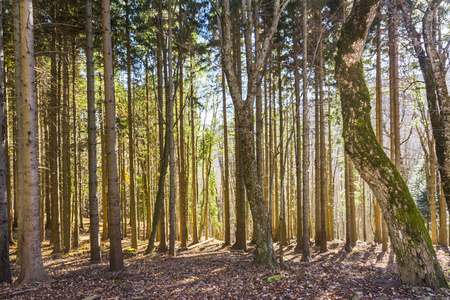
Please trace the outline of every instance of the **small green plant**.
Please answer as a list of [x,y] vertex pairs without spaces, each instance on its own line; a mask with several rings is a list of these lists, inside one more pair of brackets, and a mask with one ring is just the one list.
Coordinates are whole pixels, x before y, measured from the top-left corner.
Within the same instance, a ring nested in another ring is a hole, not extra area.
[[271,276],[264,280],[264,282],[269,283],[273,281],[280,280],[284,278],[284,275],[280,274],[276,274],[278,275]]

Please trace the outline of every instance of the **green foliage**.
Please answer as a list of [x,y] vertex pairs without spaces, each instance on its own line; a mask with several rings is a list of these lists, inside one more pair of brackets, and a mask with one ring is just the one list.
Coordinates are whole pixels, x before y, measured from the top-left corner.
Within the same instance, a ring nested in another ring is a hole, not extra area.
[[413,198],[420,212],[428,224],[431,220],[430,207],[427,194],[426,183],[426,178],[424,162],[423,159],[420,164],[416,168],[413,172],[408,185]]

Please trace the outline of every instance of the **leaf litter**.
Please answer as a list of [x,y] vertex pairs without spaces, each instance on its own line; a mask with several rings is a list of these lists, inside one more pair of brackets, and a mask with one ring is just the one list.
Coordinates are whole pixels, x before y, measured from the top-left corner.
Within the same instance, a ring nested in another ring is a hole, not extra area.
[[[395,257],[392,251],[382,252],[380,245],[359,242],[351,253],[344,252],[343,242],[338,241],[330,242],[328,253],[320,253],[317,247],[311,248],[311,262],[301,262],[301,253],[294,250],[295,242],[284,248],[284,258],[288,268],[284,270],[270,270],[262,266],[252,264],[254,246],[249,246],[249,252],[231,250],[230,246],[223,248],[221,242],[216,241],[188,250],[178,250],[176,257],[170,257],[167,252],[144,255],[146,244],[143,240],[135,251],[128,252],[129,240],[125,239],[123,243],[125,268],[119,272],[108,272],[108,243],[102,243],[102,263],[94,264],[89,262],[88,240],[85,235],[81,246],[68,255],[51,254],[51,246],[42,247],[45,269],[52,279],[47,282],[38,282],[26,287],[19,287],[17,281],[20,268],[13,266],[13,283],[0,283],[0,299],[82,299],[86,300],[101,299],[450,299],[450,290],[407,286],[400,283],[396,275],[397,271]],[[449,280],[449,249],[437,247],[437,256]],[[11,247],[12,257],[14,263],[15,248]]]

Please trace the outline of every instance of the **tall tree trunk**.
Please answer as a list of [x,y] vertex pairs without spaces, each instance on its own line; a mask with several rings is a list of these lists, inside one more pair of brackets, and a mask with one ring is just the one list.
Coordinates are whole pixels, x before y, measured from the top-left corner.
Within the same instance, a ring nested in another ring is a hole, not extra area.
[[135,183],[134,142],[133,134],[134,128],[134,116],[132,94],[131,69],[131,57],[130,34],[130,26],[129,13],[130,9],[128,0],[125,1],[126,11],[126,41],[127,63],[127,89],[128,111],[128,133],[129,143],[128,141],[129,149],[129,169],[130,183],[129,187],[130,195],[129,194],[130,202],[131,244],[131,248],[137,249],[137,229],[136,218]]
[[[191,88],[191,127],[192,161],[192,187],[191,191],[192,195],[192,201],[191,205],[192,215],[192,226],[193,244],[197,244],[199,241],[197,225],[197,185],[196,187],[197,181],[197,171],[196,150],[195,118],[194,117],[195,113],[194,109],[193,92],[193,79],[191,79],[190,88]],[[193,71],[191,64],[191,72]],[[194,77],[192,72],[191,77]]]
[[101,262],[101,254],[99,230],[98,200],[97,195],[97,169],[96,128],[95,89],[94,67],[93,48],[92,14],[92,0],[86,0],[86,61],[88,114],[88,158],[89,180],[89,201],[90,223],[89,229],[90,237],[90,262]]
[[5,121],[6,119],[5,108],[4,64],[3,39],[3,9],[1,1],[0,4],[0,282],[11,282],[11,272],[9,258],[8,211],[7,184],[7,175],[5,138],[7,129]]
[[307,1],[303,0],[302,5],[302,34],[303,38],[302,49],[303,53],[302,54],[303,59],[302,64],[302,81],[303,87],[302,104],[303,108],[302,117],[303,132],[302,143],[302,185],[303,189],[302,193],[303,207],[303,244],[302,261],[310,261],[310,240],[309,205],[309,165],[310,161],[309,156],[309,137],[310,133],[309,120],[308,86],[307,59],[308,32],[307,25],[307,13],[308,15]]
[[[101,189],[102,193],[102,223],[103,227],[102,230],[102,234],[101,241],[107,241],[109,236],[108,229],[108,215],[107,192],[107,172],[106,174],[107,167],[105,146],[106,142],[105,129],[104,131],[105,125],[105,115],[103,107],[104,107],[104,101],[101,101],[99,105],[99,115],[101,116],[100,127],[101,149],[101,177],[102,185]],[[102,98],[101,88],[101,84],[99,87],[99,97]]]
[[23,242],[23,224],[24,224],[22,215],[23,201],[23,191],[24,187],[23,176],[23,143],[19,142],[23,140],[23,126],[22,115],[20,110],[23,101],[21,77],[22,77],[22,62],[21,64],[22,57],[20,52],[21,50],[21,40],[20,8],[20,0],[13,0],[14,8],[13,6],[14,22],[14,48],[15,70],[15,92],[16,100],[17,122],[17,135],[16,139],[17,143],[17,156],[17,170],[16,193],[16,200],[15,198],[16,205],[15,210],[17,210],[18,230],[17,260],[20,264],[22,258]]
[[[376,136],[379,143],[382,148],[383,144],[383,119],[382,96],[382,92],[381,69],[381,23],[380,14],[378,10],[378,14],[376,30],[376,94]],[[380,202],[376,201],[375,208],[375,235],[374,240],[379,243],[382,242],[381,212],[379,203]]]
[[20,107],[20,111],[23,123],[23,131],[27,133],[27,138],[21,141],[23,144],[23,219],[28,221],[23,223],[23,234],[22,255],[20,263],[20,270],[19,281],[22,285],[37,281],[42,281],[47,279],[42,260],[39,227],[39,203],[37,145],[35,89],[34,62],[34,38],[33,9],[31,0],[20,0],[20,29],[21,45],[20,49],[22,73],[21,81],[22,87],[22,98],[25,105]]
[[[319,122],[320,156],[320,217],[320,237],[319,241],[320,247],[320,252],[323,253],[328,251],[327,246],[326,226],[327,222],[326,218],[327,202],[327,193],[326,186],[327,188],[326,177],[327,176],[326,165],[325,131],[324,108],[324,95],[323,86],[324,82],[323,49],[323,40],[322,35],[320,35],[319,46]],[[322,28],[322,14],[319,10],[319,28]]]
[[114,80],[113,67],[111,35],[110,8],[110,4],[109,0],[102,0],[102,17],[103,39],[104,76],[105,98],[105,146],[106,158],[107,174],[108,222],[108,227],[110,242],[110,271],[119,271],[124,267],[123,262],[123,256],[121,243],[120,222],[120,206],[118,186],[116,147],[115,112]]
[[166,106],[167,111],[166,116],[167,127],[166,134],[169,135],[170,159],[169,182],[169,224],[170,228],[169,243],[169,255],[175,256],[175,244],[176,222],[175,217],[176,212],[175,203],[175,162],[174,129],[174,123],[173,119],[174,115],[173,110],[174,103],[173,78],[173,65],[172,42],[172,4],[171,0],[168,0],[168,71],[168,102]]
[[427,285],[433,287],[446,287],[447,283],[437,259],[422,217],[417,209],[405,183],[395,166],[387,157],[377,140],[372,128],[370,116],[370,97],[364,78],[362,59],[363,50],[369,27],[376,13],[379,1],[375,0],[356,0],[348,20],[344,23],[338,45],[338,53],[336,57],[336,75],[341,97],[343,121],[343,133],[345,144],[345,149],[354,162],[356,167],[364,180],[368,183],[380,203],[387,225],[394,250],[396,254],[400,280],[405,284],[418,285]]
[[224,198],[225,220],[225,235],[224,239],[225,241],[224,246],[227,246],[231,244],[230,216],[229,181],[229,173],[228,140],[228,130],[227,119],[226,98],[225,73],[222,66],[222,90],[223,112],[223,120],[224,142],[224,175],[223,180],[224,178],[223,187]]
[[73,235],[72,239],[74,248],[78,248],[79,244],[79,207],[81,199],[78,196],[78,167],[79,163],[78,158],[78,151],[77,134],[80,130],[77,130],[77,124],[76,101],[76,85],[75,87],[77,72],[76,65],[76,61],[75,38],[72,47],[72,103],[73,137],[73,171],[73,185],[74,189],[73,196],[73,206],[74,224]]
[[300,251],[303,247],[303,229],[302,196],[302,156],[301,158],[302,150],[302,131],[301,114],[300,116],[301,108],[300,85],[299,62],[298,63],[299,46],[299,35],[300,25],[298,19],[295,15],[293,18],[294,22],[293,44],[294,58],[293,56],[294,64],[294,91],[296,102],[296,115],[295,119],[297,136],[295,142],[295,159],[296,181],[296,193],[297,217],[296,223],[297,235],[297,242],[295,250]]
[[62,194],[63,226],[63,253],[69,253],[71,247],[70,242],[70,190],[69,183],[70,179],[69,154],[69,149],[70,145],[69,138],[69,94],[68,53],[67,29],[64,27],[63,34],[63,53],[62,57],[63,61],[63,97],[62,124],[62,173],[63,187]]
[[[179,199],[180,233],[180,248],[187,248],[187,224],[186,220],[187,216],[187,192],[186,171],[185,130],[184,117],[185,113],[184,102],[184,87],[183,64],[184,59],[183,52],[182,48],[180,48],[179,58],[180,62],[179,84],[180,92],[179,90],[180,98],[179,105],[180,109],[179,122],[179,161],[180,165],[179,178]],[[182,18],[181,22],[185,21],[184,20],[184,11],[180,7]]]

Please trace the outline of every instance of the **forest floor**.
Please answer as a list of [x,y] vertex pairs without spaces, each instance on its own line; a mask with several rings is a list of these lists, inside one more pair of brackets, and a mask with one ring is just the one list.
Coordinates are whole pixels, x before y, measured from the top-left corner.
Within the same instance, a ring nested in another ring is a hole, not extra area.
[[[252,264],[254,246],[249,246],[249,252],[232,250],[228,247],[222,248],[222,241],[210,242],[190,250],[180,250],[175,257],[169,257],[168,253],[157,253],[144,256],[146,245],[145,241],[140,241],[138,249],[129,249],[129,239],[123,240],[125,267],[121,272],[108,272],[108,244],[102,244],[103,262],[93,265],[89,261],[89,251],[88,236],[85,231],[81,237],[80,247],[69,254],[52,254],[47,242],[42,249],[45,267],[52,280],[45,282],[39,282],[26,286],[18,286],[17,281],[19,270],[15,265],[12,269],[14,282],[0,284],[0,299],[450,299],[450,289],[432,289],[424,287],[411,287],[402,285],[396,277],[396,262],[392,251],[382,252],[379,245],[359,242],[351,253],[344,252],[342,241],[328,242],[329,252],[321,254],[316,247],[312,248],[312,259],[309,263],[300,262],[301,254],[294,251],[295,241],[285,248],[285,261],[289,267],[285,270],[272,270]],[[438,257],[448,280],[450,279],[450,251],[437,246]],[[14,262],[16,249],[12,245],[11,251]],[[274,278],[267,280],[274,275],[281,275]]]

